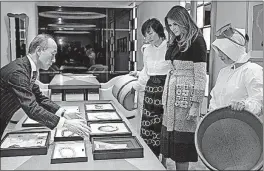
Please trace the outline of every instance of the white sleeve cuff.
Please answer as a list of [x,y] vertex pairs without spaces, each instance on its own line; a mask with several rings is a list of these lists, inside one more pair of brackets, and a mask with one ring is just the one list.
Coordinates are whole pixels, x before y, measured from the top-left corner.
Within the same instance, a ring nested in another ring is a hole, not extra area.
[[64,117],[60,117],[60,119],[56,127],[56,128],[60,128],[58,129],[62,128],[66,119]]
[[65,109],[61,108],[59,108],[57,112],[54,114],[56,115],[60,117],[61,117],[61,116]]
[[262,106],[261,103],[260,103],[257,101],[246,99],[248,100],[243,100],[243,101],[245,104],[245,109],[256,115],[260,115],[261,114],[261,110]]

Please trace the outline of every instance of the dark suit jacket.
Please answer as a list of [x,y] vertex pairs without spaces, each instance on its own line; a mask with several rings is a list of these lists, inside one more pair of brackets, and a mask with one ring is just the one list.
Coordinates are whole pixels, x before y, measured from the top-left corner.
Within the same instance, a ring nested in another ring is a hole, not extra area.
[[27,57],[22,57],[24,58],[19,58],[7,65],[0,69],[1,78],[0,79],[0,88],[1,92],[0,95],[0,102],[1,106],[0,111],[1,131],[0,132],[2,136],[4,130],[15,112],[21,107],[30,118],[37,121],[51,129],[57,126],[60,118],[54,114],[59,108],[59,106],[43,95],[40,90],[38,85],[31,78],[31,66],[29,61]]

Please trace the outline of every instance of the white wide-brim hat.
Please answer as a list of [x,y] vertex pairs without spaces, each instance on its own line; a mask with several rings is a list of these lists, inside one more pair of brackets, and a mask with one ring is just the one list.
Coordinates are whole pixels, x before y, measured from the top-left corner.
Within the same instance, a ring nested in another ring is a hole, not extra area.
[[[236,62],[234,63],[244,63],[248,61],[250,57],[250,55],[246,53],[246,51],[245,47],[237,44],[233,42],[227,38],[218,38],[212,43],[212,47],[217,53],[219,48],[224,54],[225,54],[232,60]],[[238,42],[243,41],[241,37],[242,36],[238,34],[234,34],[231,38],[232,39],[238,41]]]

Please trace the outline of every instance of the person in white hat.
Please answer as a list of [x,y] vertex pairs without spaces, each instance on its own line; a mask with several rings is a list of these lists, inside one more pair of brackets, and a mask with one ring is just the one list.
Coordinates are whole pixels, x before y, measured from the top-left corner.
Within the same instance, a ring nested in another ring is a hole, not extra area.
[[263,102],[263,68],[259,65],[255,63],[249,62],[250,56],[246,51],[245,46],[248,40],[238,31],[229,24],[218,30],[217,35],[217,39],[212,43],[212,47],[216,52],[221,59],[227,66],[221,69],[219,73],[217,78],[216,83],[210,94],[211,98],[209,106],[209,112],[222,107],[230,106],[234,110],[246,110],[260,116]]

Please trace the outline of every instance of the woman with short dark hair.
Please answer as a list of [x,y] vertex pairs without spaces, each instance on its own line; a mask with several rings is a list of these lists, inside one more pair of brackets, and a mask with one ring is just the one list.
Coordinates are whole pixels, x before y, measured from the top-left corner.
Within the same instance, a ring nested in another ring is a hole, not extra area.
[[[130,73],[130,75],[139,76],[138,85],[141,85],[141,88],[145,87],[142,117],[141,126],[141,136],[148,145],[155,155],[158,157],[160,153],[160,135],[163,113],[163,108],[161,100],[163,91],[163,88],[167,74],[170,69],[171,65],[169,61],[165,61],[165,55],[167,48],[167,42],[165,38],[164,29],[161,23],[157,19],[153,18],[146,21],[142,26],[141,30],[143,35],[145,39],[148,44],[142,45],[145,47],[142,48],[144,65],[143,70],[140,72],[135,71]],[[135,87],[138,91],[140,88]]]

